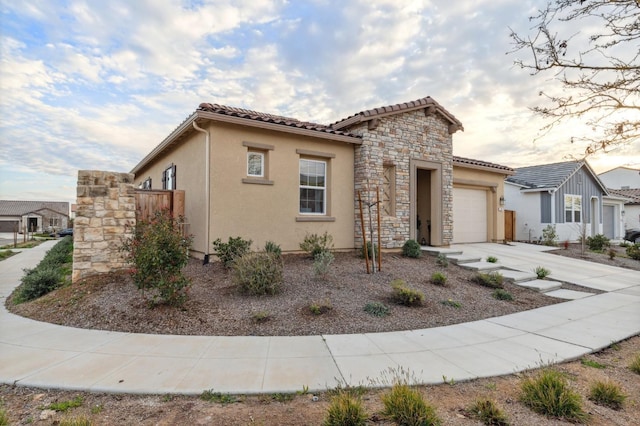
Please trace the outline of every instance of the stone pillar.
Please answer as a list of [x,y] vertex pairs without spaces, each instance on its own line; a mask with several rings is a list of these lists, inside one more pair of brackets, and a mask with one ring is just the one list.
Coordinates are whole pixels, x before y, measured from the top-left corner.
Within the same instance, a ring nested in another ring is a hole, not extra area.
[[136,223],[136,214],[134,180],[134,174],[89,170],[80,170],[78,174],[77,195],[77,210],[74,222],[74,244],[72,282],[76,282],[90,276],[124,269],[128,266],[120,249],[123,239],[131,237]]

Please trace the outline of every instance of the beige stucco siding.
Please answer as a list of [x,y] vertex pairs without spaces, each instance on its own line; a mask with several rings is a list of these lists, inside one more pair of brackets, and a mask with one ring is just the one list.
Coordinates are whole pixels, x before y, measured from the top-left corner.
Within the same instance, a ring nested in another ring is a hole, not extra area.
[[504,217],[504,206],[500,206],[500,197],[504,195],[504,181],[505,175],[499,172],[493,172],[481,169],[465,167],[454,164],[453,170],[454,188],[465,188],[481,190],[485,190],[487,199],[487,241],[500,241],[504,240],[505,231],[504,226],[505,222]]
[[[353,197],[353,172],[354,150],[351,144],[328,141],[258,129],[239,131],[237,127],[217,123],[211,126],[212,142],[212,240],[219,238],[225,240],[232,235],[254,240],[253,249],[261,249],[268,240],[276,242],[286,251],[299,250],[299,244],[307,233],[322,233],[326,231],[332,235],[336,249],[354,248]],[[299,158],[307,158],[327,162],[327,215],[303,215],[299,213]],[[247,150],[263,152],[265,156],[265,182],[247,176]],[[304,219],[328,220],[309,222]]]

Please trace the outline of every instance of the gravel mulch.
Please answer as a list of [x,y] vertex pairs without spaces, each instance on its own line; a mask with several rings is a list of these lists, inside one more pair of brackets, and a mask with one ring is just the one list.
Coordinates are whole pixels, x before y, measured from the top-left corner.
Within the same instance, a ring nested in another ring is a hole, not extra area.
[[[187,302],[180,308],[150,304],[148,297],[136,289],[130,277],[124,273],[105,275],[59,289],[35,301],[15,305],[8,299],[7,308],[14,313],[35,319],[69,326],[139,333],[193,335],[308,335],[380,332],[428,328],[466,322],[518,312],[563,301],[507,283],[504,288],[513,296],[514,301],[501,301],[492,297],[493,290],[471,282],[474,273],[452,264],[445,268],[438,265],[435,257],[427,256],[417,259],[404,258],[397,254],[384,254],[382,273],[366,275],[364,260],[352,252],[338,253],[326,280],[314,276],[312,259],[302,255],[284,255],[284,286],[279,295],[259,297],[240,295],[232,281],[232,273],[225,270],[218,261],[204,266],[198,260],[191,260],[185,271],[192,280]],[[390,281],[401,278],[412,288],[422,291],[426,296],[422,307],[405,307],[392,303]],[[389,316],[376,317],[364,311],[365,304],[378,301],[389,307]],[[447,275],[447,286],[430,284],[430,276],[438,270]],[[321,314],[313,314],[309,308],[313,304],[328,308]],[[459,303],[459,308],[441,303],[448,300]]]

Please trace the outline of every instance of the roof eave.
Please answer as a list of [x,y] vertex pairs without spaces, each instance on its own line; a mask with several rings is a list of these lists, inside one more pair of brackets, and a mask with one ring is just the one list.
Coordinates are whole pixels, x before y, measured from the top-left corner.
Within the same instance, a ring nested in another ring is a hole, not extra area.
[[487,166],[471,164],[466,163],[462,162],[456,162],[454,159],[453,167],[459,167],[471,169],[475,169],[505,175],[505,177],[515,174],[515,170],[510,170]]

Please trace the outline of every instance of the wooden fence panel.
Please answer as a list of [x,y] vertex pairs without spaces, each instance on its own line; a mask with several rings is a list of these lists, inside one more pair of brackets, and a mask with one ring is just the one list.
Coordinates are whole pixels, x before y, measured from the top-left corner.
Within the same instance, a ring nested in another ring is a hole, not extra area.
[[505,241],[515,241],[516,212],[509,210],[505,210]]
[[153,217],[156,211],[169,209],[175,217],[184,216],[184,206],[185,194],[183,190],[136,190],[135,194],[136,210],[136,221],[147,220]]

